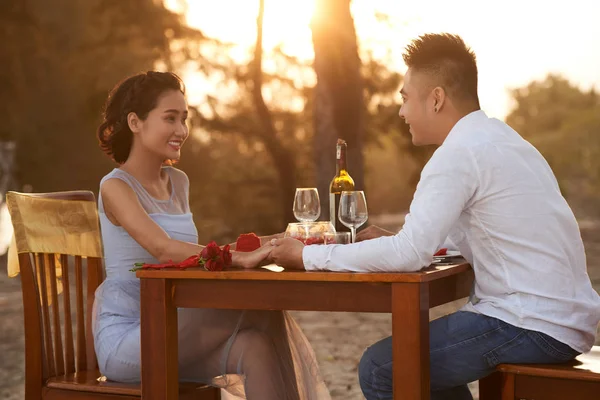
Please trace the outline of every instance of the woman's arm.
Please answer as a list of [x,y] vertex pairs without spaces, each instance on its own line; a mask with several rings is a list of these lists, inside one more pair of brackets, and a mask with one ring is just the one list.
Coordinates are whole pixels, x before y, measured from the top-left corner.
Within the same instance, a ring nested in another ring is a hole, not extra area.
[[[137,196],[130,186],[118,179],[109,179],[103,183],[101,189],[104,211],[111,222],[121,226],[145,249],[161,263],[168,262],[180,262],[193,255],[200,253],[204,246],[173,239],[155,222],[149,216],[140,203]],[[270,253],[270,244],[249,253],[232,252],[232,265],[245,268],[256,268]]]

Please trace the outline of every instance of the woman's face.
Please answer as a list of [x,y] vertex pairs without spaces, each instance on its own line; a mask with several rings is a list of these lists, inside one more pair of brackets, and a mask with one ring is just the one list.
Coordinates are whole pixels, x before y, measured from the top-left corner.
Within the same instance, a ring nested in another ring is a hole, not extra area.
[[178,160],[180,157],[180,150],[189,133],[186,121],[188,114],[187,104],[184,96],[179,90],[172,90],[164,93],[158,98],[157,105],[154,109],[150,111],[146,119],[141,121],[141,127],[137,135],[138,140],[143,148],[153,153],[163,160]]

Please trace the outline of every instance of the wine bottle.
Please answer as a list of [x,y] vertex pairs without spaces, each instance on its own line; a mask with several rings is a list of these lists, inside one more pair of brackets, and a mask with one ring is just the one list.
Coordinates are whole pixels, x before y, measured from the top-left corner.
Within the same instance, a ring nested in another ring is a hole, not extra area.
[[338,219],[339,205],[342,190],[343,191],[353,191],[355,186],[354,182],[347,169],[347,156],[346,158],[347,145],[345,141],[339,138],[336,145],[336,174],[330,183],[329,208],[330,221],[338,232],[349,231]]

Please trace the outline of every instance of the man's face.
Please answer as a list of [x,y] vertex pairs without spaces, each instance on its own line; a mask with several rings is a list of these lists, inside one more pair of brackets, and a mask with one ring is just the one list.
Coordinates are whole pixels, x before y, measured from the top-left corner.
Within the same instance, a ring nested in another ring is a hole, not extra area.
[[433,111],[435,101],[432,94],[433,88],[430,83],[427,75],[414,71],[409,68],[404,77],[404,84],[400,92],[402,96],[402,104],[398,115],[409,125],[413,144],[417,146],[431,144],[435,143],[434,138],[435,134],[434,123],[436,114]]

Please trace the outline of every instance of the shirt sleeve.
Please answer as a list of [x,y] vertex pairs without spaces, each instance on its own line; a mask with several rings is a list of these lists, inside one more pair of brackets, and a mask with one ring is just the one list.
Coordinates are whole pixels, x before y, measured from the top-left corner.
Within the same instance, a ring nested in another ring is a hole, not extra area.
[[303,262],[306,270],[321,270],[353,272],[401,272],[416,271],[430,265],[433,260],[433,254],[446,239],[450,230],[475,195],[479,182],[479,174],[475,160],[469,148],[447,145],[443,145],[438,148],[424,168],[402,230],[398,234],[347,245],[315,245],[305,246],[303,250]]
[[445,248],[449,250],[458,250],[458,248],[453,242],[449,236],[448,236],[440,246],[435,250],[438,250],[442,248]]

